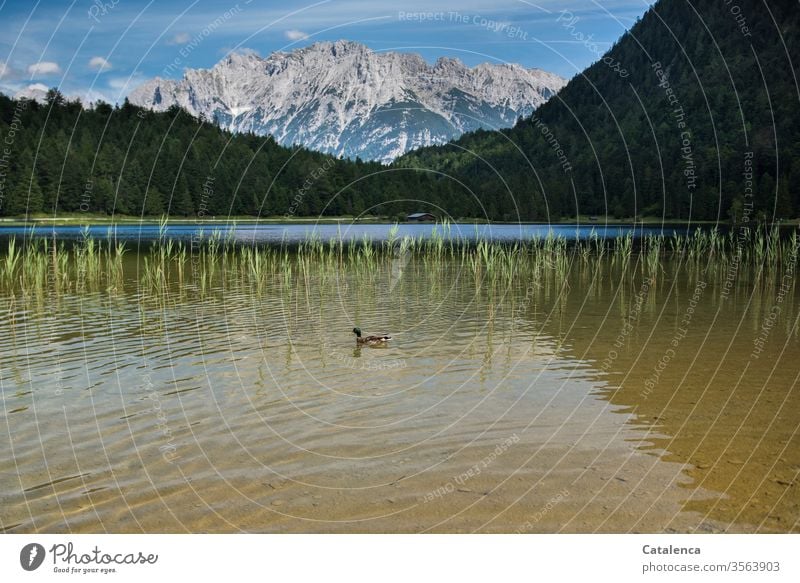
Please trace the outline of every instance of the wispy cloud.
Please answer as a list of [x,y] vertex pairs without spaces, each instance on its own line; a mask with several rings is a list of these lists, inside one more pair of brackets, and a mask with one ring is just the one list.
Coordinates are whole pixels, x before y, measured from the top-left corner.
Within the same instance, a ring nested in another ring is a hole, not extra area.
[[104,58],[100,56],[95,56],[90,59],[89,63],[89,67],[94,70],[101,72],[107,71],[112,69],[112,66],[110,62]]
[[174,45],[181,45],[185,44],[189,42],[191,38],[190,34],[187,32],[178,32],[170,38],[167,42],[167,44]]
[[132,79],[129,77],[117,77],[110,79],[108,83],[110,88],[117,90],[121,90],[126,88],[133,83]]
[[36,83],[34,84],[30,84],[15,93],[14,97],[17,99],[23,98],[41,101],[44,99],[49,89],[47,86],[41,83]]
[[6,80],[6,81],[15,79],[19,77],[19,72],[5,62],[0,61],[0,79]]
[[[212,67],[221,55],[240,45],[256,46],[262,55],[285,49],[287,44],[346,39],[362,42],[376,50],[404,50],[420,52],[427,61],[458,54],[471,64],[494,59],[569,75],[589,64],[596,57],[583,49],[556,20],[563,9],[580,18],[580,31],[600,39],[614,40],[633,18],[642,14],[654,0],[444,0],[404,0],[400,2],[385,0],[287,0],[281,3],[238,0],[223,3],[168,0],[149,3],[106,1],[110,9],[97,21],[86,17],[86,10],[72,10],[60,21],[58,11],[37,9],[30,19],[24,2],[5,2],[0,19],[0,44],[8,45],[0,58],[0,85],[22,89],[29,82],[55,83],[61,79],[59,64],[77,53],[78,59],[63,83],[78,87],[90,87],[100,72],[103,81],[101,89],[116,97],[116,90],[108,85],[109,78],[130,74],[129,63],[145,77],[179,75],[184,68]],[[444,20],[414,21],[415,14],[444,13]],[[507,33],[512,25],[527,34],[528,40],[510,39]],[[103,55],[114,67],[109,71],[103,64],[89,65],[92,56]],[[9,42],[19,37],[12,56]],[[45,0],[40,6],[55,5],[51,0]],[[124,79],[119,88],[133,84]]]
[[45,92],[49,90],[49,88],[47,85],[40,83],[35,83],[33,84],[29,84],[26,88],[26,90],[33,91],[41,91]]
[[111,77],[108,81],[108,85],[112,92],[115,96],[115,100],[123,98],[134,89],[143,83],[146,79],[143,75],[137,72],[130,76]]
[[73,93],[73,97],[78,99],[85,104],[95,104],[100,101],[113,104],[116,103],[116,99],[108,95],[107,92],[101,91],[94,89],[83,89],[85,90],[80,90]]
[[27,69],[28,73],[33,76],[41,76],[52,75],[61,73],[61,68],[57,63],[48,61],[42,61],[40,62],[29,65]]
[[310,36],[308,34],[302,31],[296,29],[286,30],[284,34],[286,38],[291,41],[295,41],[304,40]]
[[260,56],[260,53],[255,49],[247,47],[222,47],[218,52],[219,54],[224,55],[232,54],[249,55],[255,55]]

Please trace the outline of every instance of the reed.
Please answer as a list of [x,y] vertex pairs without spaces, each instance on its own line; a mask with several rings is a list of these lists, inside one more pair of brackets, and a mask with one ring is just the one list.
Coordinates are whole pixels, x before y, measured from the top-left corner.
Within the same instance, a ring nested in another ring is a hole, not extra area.
[[232,229],[225,233],[215,231],[192,246],[167,238],[166,221],[161,221],[158,240],[148,248],[133,254],[110,234],[104,239],[94,238],[87,229],[73,247],[36,236],[21,242],[11,238],[0,256],[0,292],[14,294],[101,290],[113,293],[134,285],[147,294],[164,295],[176,287],[204,294],[213,289],[245,283],[258,295],[275,285],[290,293],[295,285],[307,290],[316,285],[349,285],[340,277],[344,272],[353,273],[353,281],[365,286],[377,286],[380,274],[394,271],[393,278],[416,268],[435,273],[448,267],[471,276],[475,284],[495,293],[511,285],[567,286],[571,270],[581,269],[588,288],[600,284],[608,273],[639,275],[655,281],[663,276],[668,262],[691,277],[723,279],[734,271],[737,286],[749,284],[764,291],[780,284],[782,276],[795,271],[800,241],[796,232],[781,240],[777,229],[744,229],[726,236],[714,230],[673,236],[649,235],[635,242],[631,233],[608,241],[593,233],[585,239],[572,242],[552,235],[507,244],[485,239],[469,240],[455,236],[448,222],[437,227],[429,238],[399,236],[399,226],[392,226],[386,239],[377,243],[366,237],[354,242],[311,238],[294,247],[285,242],[269,247],[236,246]]
[[20,254],[15,239],[10,239],[7,250],[2,263],[2,273],[4,283],[8,285],[16,280],[17,269],[20,262]]

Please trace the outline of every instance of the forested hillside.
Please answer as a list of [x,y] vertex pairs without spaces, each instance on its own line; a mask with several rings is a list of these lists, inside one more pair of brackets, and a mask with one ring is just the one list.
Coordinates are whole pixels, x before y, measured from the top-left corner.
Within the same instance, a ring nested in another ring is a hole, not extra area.
[[[575,78],[556,96],[510,130],[471,132],[452,144],[413,151],[390,166],[341,160],[306,150],[282,148],[270,138],[229,133],[174,108],[164,113],[151,113],[126,103],[118,108],[102,104],[87,110],[51,91],[47,103],[18,102],[0,95],[0,216],[85,211],[134,215],[216,215],[297,216],[377,214],[391,216],[420,209],[455,218],[472,217],[500,220],[555,220],[580,214],[706,220],[787,219],[800,217],[800,45],[800,9],[794,0],[661,0],[596,63]],[[583,23],[564,13],[558,22],[578,38]]]
[[[661,0],[600,60],[574,79],[529,119],[506,131],[469,133],[453,144],[411,152],[397,163],[407,166],[430,168],[459,177],[477,193],[496,217],[516,215],[539,219],[580,214],[643,215],[699,219],[757,218],[795,218],[800,216],[800,108],[798,102],[800,8],[796,1],[733,0]],[[583,25],[562,14],[559,23],[578,36]]]
[[[47,103],[16,101],[0,95],[0,141],[5,149],[0,151],[0,216],[17,216],[40,213],[79,212],[156,216],[166,213],[177,216],[202,215],[304,216],[358,214],[379,201],[400,198],[410,189],[420,191],[414,177],[424,180],[424,174],[388,172],[380,164],[345,161],[303,149],[290,149],[279,146],[270,138],[244,134],[232,135],[174,108],[164,113],[153,113],[126,103],[118,108],[103,104],[84,110],[78,102],[67,102],[55,91],[50,92]],[[395,214],[407,209],[401,204],[378,205],[376,214]]]

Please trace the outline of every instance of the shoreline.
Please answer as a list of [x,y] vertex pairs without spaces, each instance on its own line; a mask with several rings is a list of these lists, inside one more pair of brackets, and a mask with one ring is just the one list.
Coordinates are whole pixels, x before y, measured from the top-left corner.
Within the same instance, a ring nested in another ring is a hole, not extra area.
[[[244,216],[222,217],[143,217],[92,215],[81,214],[52,217],[35,217],[27,219],[4,217],[0,219],[0,227],[68,225],[94,226],[101,225],[158,225],[162,223],[177,225],[278,225],[335,224],[396,224],[407,225],[442,224],[434,221],[399,221],[390,217],[381,217],[373,216],[360,218],[348,217],[258,217]],[[669,219],[658,217],[626,218],[627,219],[603,218],[592,219],[587,216],[580,216],[549,221],[489,221],[485,219],[461,218],[449,224],[504,225],[576,225],[581,226],[598,225],[663,225],[680,226],[703,225],[718,225],[728,227],[737,226],[728,221]],[[767,226],[800,226],[800,219],[775,222],[766,222]]]

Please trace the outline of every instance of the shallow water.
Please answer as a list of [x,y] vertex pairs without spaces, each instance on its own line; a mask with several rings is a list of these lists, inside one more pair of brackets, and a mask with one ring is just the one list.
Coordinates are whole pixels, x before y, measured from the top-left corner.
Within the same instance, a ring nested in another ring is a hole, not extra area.
[[593,236],[609,239],[630,234],[636,238],[652,235],[672,236],[676,234],[689,235],[699,228],[693,225],[647,224],[605,224],[598,222],[579,224],[496,224],[452,223],[447,226],[431,223],[374,223],[344,222],[340,224],[326,223],[278,223],[262,222],[240,223],[229,221],[217,223],[199,222],[168,223],[163,226],[150,222],[84,226],[76,224],[0,226],[0,241],[12,238],[20,239],[33,236],[64,240],[78,240],[87,235],[97,239],[147,243],[166,238],[176,241],[200,240],[216,234],[240,243],[250,244],[298,243],[314,238],[326,241],[332,240],[359,241],[366,237],[373,241],[383,241],[390,237],[391,230],[396,228],[395,237],[429,238],[434,233],[457,239],[473,240],[516,241],[534,238],[561,237],[567,240],[586,239]]
[[[574,259],[565,280],[550,273],[539,280],[492,286],[455,266],[413,259],[400,270],[388,265],[367,276],[352,269],[255,290],[232,278],[203,293],[189,285],[169,287],[165,294],[151,295],[130,278],[123,289],[23,296],[4,291],[0,305],[0,435],[0,528],[9,532],[648,532],[675,531],[800,532],[800,428],[798,299],[793,286],[755,286],[764,275],[739,273],[740,284],[726,291],[723,273],[690,272],[671,260],[654,282],[605,260],[594,269]],[[356,324],[366,333],[389,332],[394,338],[387,347],[357,347],[351,331]],[[138,257],[131,255],[126,273],[135,274]]]

